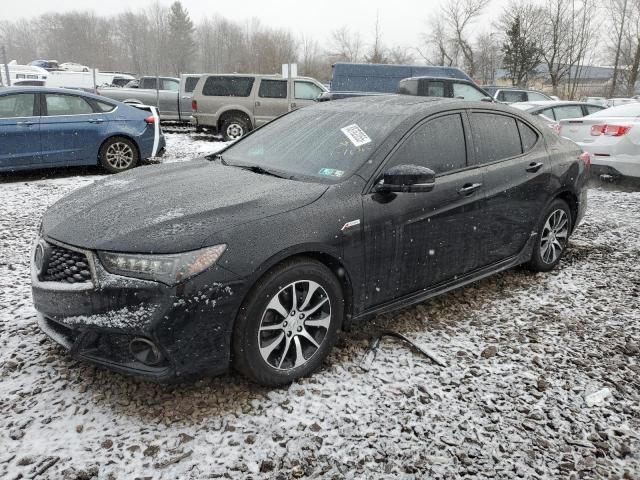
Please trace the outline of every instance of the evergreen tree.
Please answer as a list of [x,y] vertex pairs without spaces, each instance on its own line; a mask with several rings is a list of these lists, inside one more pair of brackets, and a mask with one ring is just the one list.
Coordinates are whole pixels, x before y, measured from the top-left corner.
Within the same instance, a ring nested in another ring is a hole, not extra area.
[[168,17],[169,32],[168,39],[168,49],[170,57],[170,62],[173,68],[175,75],[188,72],[192,65],[192,61],[195,53],[194,29],[194,25],[187,11],[182,5],[180,1],[176,1],[171,5]]
[[504,54],[503,63],[504,67],[508,70],[508,78],[510,78],[514,86],[524,86],[529,77],[541,63],[541,52],[535,40],[528,38],[522,28],[522,21],[520,15],[516,15],[506,32],[506,41],[503,45],[502,49]]

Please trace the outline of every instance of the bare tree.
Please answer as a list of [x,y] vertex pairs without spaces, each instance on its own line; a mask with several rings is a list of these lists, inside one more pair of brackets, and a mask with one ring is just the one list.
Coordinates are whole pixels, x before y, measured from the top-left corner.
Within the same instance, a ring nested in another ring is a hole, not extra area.
[[351,62],[357,62],[361,60],[362,41],[359,33],[352,33],[347,26],[342,26],[332,32],[332,44],[329,56],[334,58],[338,61]]
[[375,64],[390,63],[386,55],[386,49],[383,44],[382,39],[382,34],[380,22],[379,11],[376,14],[376,19],[374,27],[374,38],[373,42],[369,51],[365,56],[365,62]]
[[426,33],[423,33],[422,38],[425,45],[424,49],[416,48],[418,54],[423,58],[426,63],[438,65],[451,66],[457,63],[459,51],[456,41],[452,39],[448,31],[444,17],[441,11],[438,11],[428,19]]

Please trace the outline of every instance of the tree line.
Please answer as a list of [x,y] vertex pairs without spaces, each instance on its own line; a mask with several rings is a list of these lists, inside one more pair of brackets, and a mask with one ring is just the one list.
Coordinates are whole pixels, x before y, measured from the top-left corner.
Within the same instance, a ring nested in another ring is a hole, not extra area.
[[9,56],[23,63],[40,58],[76,62],[101,69],[131,72],[139,74],[172,74],[199,72],[278,73],[282,64],[291,61],[298,64],[299,73],[327,81],[331,74],[331,65],[337,61],[404,64],[415,63],[457,66],[482,83],[495,83],[497,69],[501,69],[514,85],[525,86],[542,72],[548,78],[554,93],[570,97],[575,96],[585,65],[605,63],[616,67],[608,94],[633,92],[640,66],[640,0],[611,0],[605,5],[595,0],[540,0],[539,4],[520,0],[511,0],[492,23],[479,27],[491,0],[447,0],[427,17],[420,44],[411,46],[389,45],[384,40],[382,19],[377,15],[370,31],[364,35],[344,25],[330,31],[322,43],[307,35],[297,35],[290,30],[269,27],[256,18],[237,23],[219,15],[207,16],[195,24],[179,0],[169,5],[157,1],[146,8],[110,16],[100,16],[90,11],[76,11],[65,13],[46,13],[34,18],[0,22],[0,45],[6,45]]

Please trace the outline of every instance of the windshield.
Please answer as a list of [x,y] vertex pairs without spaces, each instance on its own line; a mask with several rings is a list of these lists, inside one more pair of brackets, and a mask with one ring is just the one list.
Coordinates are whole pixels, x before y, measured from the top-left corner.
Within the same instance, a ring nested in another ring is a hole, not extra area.
[[621,105],[614,107],[608,108],[589,115],[589,117],[597,118],[604,117],[640,117],[640,103],[628,103],[630,104]]
[[224,162],[230,165],[246,167],[256,167],[288,177],[304,180],[318,180],[324,183],[337,183],[354,173],[370,156],[380,144],[397,125],[402,117],[392,115],[308,108],[293,112],[262,128],[231,147],[224,152]]

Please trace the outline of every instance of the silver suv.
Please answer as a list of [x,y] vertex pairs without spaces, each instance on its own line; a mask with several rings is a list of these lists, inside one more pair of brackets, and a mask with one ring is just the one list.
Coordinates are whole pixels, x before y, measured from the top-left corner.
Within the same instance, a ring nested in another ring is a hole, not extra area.
[[[287,80],[280,75],[226,74],[205,74],[200,78],[193,93],[192,106],[192,122],[198,130],[203,128],[221,133],[225,141],[237,139],[253,129],[266,123],[288,111],[288,97]],[[313,78],[295,77],[293,81],[292,109],[300,108],[314,103],[320,94],[327,91],[323,85]]]

